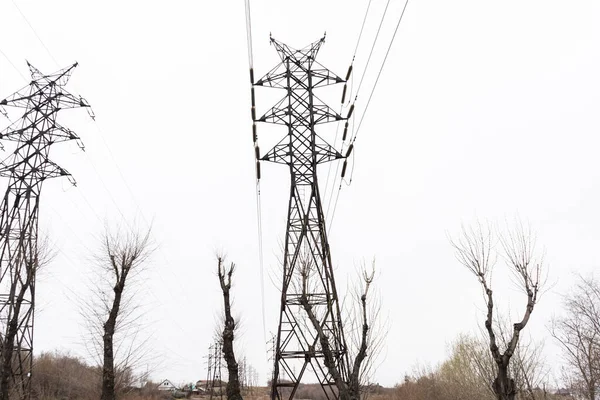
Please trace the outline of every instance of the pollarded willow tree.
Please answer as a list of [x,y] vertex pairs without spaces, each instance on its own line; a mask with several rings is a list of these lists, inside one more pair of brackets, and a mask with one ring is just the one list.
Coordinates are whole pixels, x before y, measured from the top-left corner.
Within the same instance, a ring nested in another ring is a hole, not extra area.
[[231,307],[231,295],[232,277],[236,268],[234,262],[228,266],[223,256],[217,256],[217,273],[223,297],[223,327],[220,334],[223,345],[222,346],[223,357],[226,363],[229,377],[226,388],[227,400],[242,400],[239,373],[239,365],[235,356],[234,343],[236,327],[236,322],[232,314]]
[[[483,290],[487,313],[484,325],[489,339],[489,349],[496,368],[495,377],[492,383],[492,389],[498,400],[514,400],[519,389],[516,384],[511,369],[513,356],[517,350],[521,333],[528,323],[539,298],[540,292],[543,285],[546,271],[542,259],[536,257],[535,252],[536,243],[533,234],[519,222],[513,229],[507,229],[507,233],[499,233],[491,228],[489,224],[484,225],[479,222],[475,226],[467,227],[463,226],[461,235],[455,240],[451,240],[457,260],[463,265],[475,276]],[[499,257],[503,260],[514,281],[525,294],[524,309],[521,319],[513,324],[505,342],[499,336],[498,319],[495,315],[494,294],[492,287],[492,274]]]
[[95,356],[102,367],[101,400],[116,400],[120,389],[129,383],[124,381],[133,379],[132,370],[147,357],[146,340],[140,337],[140,300],[137,295],[137,287],[140,278],[154,249],[150,237],[150,230],[142,234],[132,231],[125,234],[119,231],[113,232],[107,230],[102,238],[102,247],[97,256],[96,273],[92,297],[83,302],[81,311],[90,334],[89,349]]

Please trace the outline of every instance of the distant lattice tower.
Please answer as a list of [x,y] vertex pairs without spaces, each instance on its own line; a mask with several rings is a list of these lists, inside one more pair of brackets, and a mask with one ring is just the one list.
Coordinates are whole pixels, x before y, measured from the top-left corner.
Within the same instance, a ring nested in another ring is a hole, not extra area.
[[[210,394],[209,399],[218,398],[222,400],[223,396],[223,392],[222,369],[222,341],[219,340],[214,344],[212,348],[214,352],[212,359],[212,379],[210,382],[210,387],[209,392]],[[219,389],[219,393],[215,393],[217,385]]]
[[[272,38],[271,43],[278,52],[281,62],[263,77],[252,85],[283,89],[284,97],[261,117],[257,118],[254,104],[254,86],[252,92],[252,113],[254,121],[283,125],[287,130],[286,136],[268,152],[261,156],[256,144],[257,175],[260,180],[260,160],[283,164],[289,167],[291,183],[283,262],[283,275],[279,324],[275,347],[274,366],[271,395],[273,399],[293,398],[301,381],[309,375],[318,381],[328,399],[338,398],[334,380],[326,365],[327,361],[315,327],[316,322],[328,340],[334,363],[342,378],[346,380],[348,366],[347,349],[343,332],[339,305],[317,176],[317,166],[323,163],[345,158],[315,132],[317,124],[347,120],[353,111],[352,107],[347,117],[343,117],[318,99],[314,92],[315,88],[347,82],[316,62],[317,54],[324,42],[324,38],[298,51]],[[258,140],[254,124],[254,141]],[[309,307],[314,317],[314,321],[307,310]]]
[[49,159],[50,148],[54,143],[74,140],[83,148],[79,138],[74,132],[56,123],[59,110],[68,108],[89,107],[86,101],[69,93],[64,88],[78,63],[49,75],[45,75],[28,63],[32,79],[29,85],[0,102],[0,106],[11,106],[25,109],[23,117],[0,132],[0,139],[16,142],[16,150],[0,164],[0,176],[8,178],[8,185],[0,206],[0,337],[1,341],[0,362],[0,400],[8,400],[8,390],[16,392],[19,399],[29,399],[32,361],[36,271],[44,255],[38,244],[38,217],[42,184],[47,179],[66,175],[74,185],[74,181],[69,173]]
[[207,376],[206,380],[205,389],[208,391],[211,385],[212,379],[213,359],[213,345],[211,344],[208,349],[208,355],[206,356],[207,360]]

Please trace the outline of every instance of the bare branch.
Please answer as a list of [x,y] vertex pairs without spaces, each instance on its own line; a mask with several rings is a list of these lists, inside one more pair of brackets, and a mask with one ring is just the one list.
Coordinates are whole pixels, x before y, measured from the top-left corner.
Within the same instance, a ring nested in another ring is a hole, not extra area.
[[490,352],[497,367],[497,375],[493,384],[493,389],[499,400],[514,399],[517,392],[514,379],[510,377],[509,367],[511,359],[517,349],[521,332],[527,324],[537,302],[539,293],[544,282],[543,275],[545,270],[542,260],[535,259],[535,238],[529,227],[525,228],[520,222],[512,229],[507,229],[507,233],[500,236],[499,240],[502,246],[502,255],[516,281],[526,294],[527,300],[524,314],[519,322],[515,322],[509,339],[502,330],[500,334],[505,345],[504,353],[500,350],[494,321],[494,299],[490,281],[494,264],[497,259],[495,245],[497,241],[489,224],[483,225],[478,221],[474,227],[466,228],[463,224],[461,236],[456,240],[450,239],[457,259],[463,265],[476,277],[484,292],[487,310],[486,319],[484,325],[488,335]]

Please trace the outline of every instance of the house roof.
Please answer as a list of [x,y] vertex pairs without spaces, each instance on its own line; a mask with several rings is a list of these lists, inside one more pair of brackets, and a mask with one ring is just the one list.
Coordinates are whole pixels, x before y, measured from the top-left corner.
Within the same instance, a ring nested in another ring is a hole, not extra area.
[[166,379],[159,383],[157,387],[160,388],[172,388],[177,389],[177,388],[170,380]]

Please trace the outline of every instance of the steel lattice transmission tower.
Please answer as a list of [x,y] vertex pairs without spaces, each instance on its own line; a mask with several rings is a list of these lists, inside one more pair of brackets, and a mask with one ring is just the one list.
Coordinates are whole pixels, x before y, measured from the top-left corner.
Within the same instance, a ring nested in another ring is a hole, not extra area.
[[28,63],[32,79],[29,85],[0,102],[0,106],[11,106],[25,109],[22,118],[0,132],[0,139],[16,142],[16,150],[0,164],[0,176],[8,178],[8,185],[0,207],[0,338],[1,342],[0,365],[0,400],[8,400],[7,391],[15,391],[18,399],[29,399],[32,359],[36,272],[40,262],[40,248],[38,244],[38,220],[41,188],[46,179],[62,176],[66,176],[75,184],[69,173],[49,159],[50,148],[54,143],[75,140],[83,148],[79,138],[75,133],[57,123],[57,114],[61,109],[84,107],[89,107],[86,101],[69,93],[64,89],[77,63],[50,75],[45,75]]
[[[315,88],[346,82],[316,62],[316,56],[324,41],[325,37],[298,51],[272,38],[272,42],[282,62],[252,85],[284,89],[285,97],[257,120],[254,108],[254,87],[253,92],[253,121],[284,125],[287,129],[287,135],[261,158],[257,147],[257,174],[260,179],[260,160],[289,165],[291,182],[283,264],[283,278],[279,326],[277,335],[271,395],[273,399],[293,398],[300,382],[308,374],[317,379],[329,399],[338,397],[334,380],[326,365],[327,361],[315,327],[315,321],[328,339],[334,364],[343,379],[347,379],[348,359],[342,324],[317,176],[317,165],[345,157],[316,134],[315,127],[319,124],[347,120],[317,98],[314,92]],[[256,125],[253,136],[256,142]]]
[[[210,380],[209,395],[209,399],[211,400],[218,397],[221,400],[223,399],[223,392],[222,369],[222,341],[218,340],[211,348],[214,352],[212,358],[212,379]],[[216,388],[218,384],[219,390],[218,395],[216,392]]]

